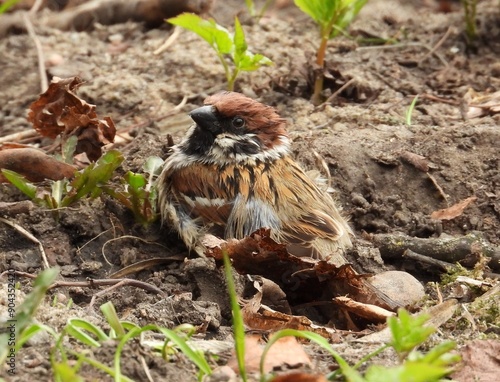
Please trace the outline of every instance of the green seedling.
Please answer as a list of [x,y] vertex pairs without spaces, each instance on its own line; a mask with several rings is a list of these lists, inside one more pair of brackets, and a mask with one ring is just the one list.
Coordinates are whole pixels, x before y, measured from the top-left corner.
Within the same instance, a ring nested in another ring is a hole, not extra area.
[[[392,317],[387,320],[392,336],[392,341],[362,358],[359,362],[351,366],[335,351],[325,338],[315,333],[291,329],[287,329],[276,332],[269,340],[264,350],[260,363],[261,382],[267,381],[264,371],[264,364],[265,358],[271,346],[279,339],[288,336],[293,336],[310,340],[329,352],[338,364],[340,368],[328,376],[329,381],[342,375],[347,381],[364,382],[378,382],[387,381],[410,382],[438,382],[452,371],[452,365],[459,361],[459,356],[450,352],[455,348],[456,344],[451,341],[445,341],[433,347],[426,353],[415,350],[426,341],[435,329],[425,325],[428,319],[427,315],[422,315],[414,317],[402,309],[398,313],[398,317]],[[360,373],[358,369],[379,353],[389,348],[394,349],[399,358],[399,365],[389,367],[373,364],[368,366],[364,375]]]
[[[176,17],[166,20],[170,23],[194,32],[208,43],[216,53],[224,69],[227,81],[227,89],[232,91],[238,74],[242,71],[254,71],[265,65],[271,65],[272,61],[266,57],[260,54],[253,54],[248,49],[243,29],[237,17],[235,19],[235,30],[234,34],[230,33],[227,29],[219,25],[212,19],[204,19],[195,14],[189,13],[184,13]],[[232,62],[232,66],[228,63],[228,59]]]
[[349,26],[368,0],[294,0],[295,3],[302,11],[308,15],[318,24],[320,32],[320,45],[317,51],[316,58],[316,63],[322,70],[316,74],[312,99],[313,104],[317,105],[321,103],[322,99],[321,95],[323,88],[325,59],[328,40],[335,37],[341,33],[345,33],[345,29]]
[[465,26],[465,30],[467,38],[469,43],[477,38],[477,19],[476,21],[477,13],[477,0],[461,0],[464,12]]
[[95,162],[88,165],[85,169],[76,172],[74,178],[70,181],[66,179],[50,182],[50,190],[43,185],[36,185],[28,181],[22,176],[10,170],[2,169],[2,174],[16,187],[34,202],[43,207],[51,209],[56,209],[69,206],[86,197],[94,198],[99,196],[102,192],[102,188],[111,178],[115,170],[123,161],[123,156],[119,151],[111,150],[105,154]]
[[[50,268],[40,273],[37,277],[34,282],[32,291],[28,294],[22,303],[18,306],[14,303],[12,308],[7,311],[8,317],[6,322],[1,322],[0,337],[0,364],[1,366],[10,354],[15,354],[22,346],[26,341],[34,335],[36,331],[32,325],[44,326],[37,324],[33,324],[33,317],[37,309],[43,300],[49,287],[54,281],[58,274],[58,268]],[[10,294],[15,295],[15,291],[10,291],[11,280],[9,280],[8,300],[11,298]]]
[[243,317],[238,302],[238,298],[232,273],[231,263],[227,254],[224,254],[224,262],[225,274],[230,301],[233,323],[233,332],[235,343],[235,352],[239,371],[242,381],[247,382],[247,376],[245,362],[245,333]]
[[6,12],[20,1],[21,0],[6,0],[0,4],[0,14],[2,14]]
[[157,216],[157,198],[158,196],[155,181],[161,170],[163,164],[163,160],[155,155],[147,159],[143,167],[144,174],[128,171],[122,179],[123,189],[119,190],[111,186],[104,186],[103,190],[130,210],[134,216],[136,221],[146,226],[156,220]]
[[249,13],[252,18],[256,18],[258,20],[262,17],[271,4],[272,4],[273,0],[266,0],[260,10],[257,10],[255,3],[253,0],[245,0],[245,2],[247,9]]
[[413,111],[415,107],[418,100],[418,95],[416,95],[413,99],[409,107],[406,112],[406,117],[405,119],[407,126],[411,126],[412,122],[412,117]]

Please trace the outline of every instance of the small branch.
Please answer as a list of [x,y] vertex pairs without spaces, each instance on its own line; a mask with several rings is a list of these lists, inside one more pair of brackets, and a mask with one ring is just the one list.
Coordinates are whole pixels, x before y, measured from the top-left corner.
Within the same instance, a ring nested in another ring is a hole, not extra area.
[[437,182],[433,175],[432,175],[428,172],[426,172],[426,174],[433,184],[438,191],[439,193],[446,202],[448,206],[448,197],[442,188]]
[[440,270],[444,272],[449,272],[457,268],[451,263],[425,256],[415,252],[409,249],[406,249],[403,254],[403,258],[407,258],[413,260],[429,265],[430,265],[436,269]]
[[481,256],[489,258],[488,265],[492,270],[500,270],[500,249],[485,240],[478,233],[472,232],[465,236],[457,237],[423,238],[419,238],[403,235],[381,234],[376,234],[371,237],[371,240],[380,251],[383,259],[401,259],[408,249],[424,256],[450,263],[462,262],[466,262],[468,267],[476,263]]
[[34,41],[37,53],[38,59],[38,64],[41,86],[41,93],[45,92],[48,88],[48,80],[46,75],[45,60],[41,43],[36,34],[27,12],[23,13],[23,14],[23,20],[29,35],[32,40]]
[[0,221],[1,221],[10,226],[38,245],[42,258],[44,266],[45,270],[46,269],[50,268],[45,251],[41,243],[38,239],[25,229],[17,224],[10,221],[1,217],[0,216]]
[[323,107],[328,104],[335,98],[343,91],[351,85],[355,80],[356,79],[352,78],[349,80],[331,95],[330,95],[326,101],[316,107],[316,109]]
[[444,43],[451,33],[453,28],[451,27],[450,26],[444,35],[435,45],[430,51],[421,58],[418,62],[419,65],[427,59],[432,55],[436,53],[436,52],[442,45]]
[[172,33],[164,43],[157,49],[153,52],[154,55],[158,55],[162,53],[170,47],[180,35],[182,29],[178,26],[175,26],[173,31]]
[[15,133],[0,137],[0,144],[8,142],[14,142],[18,143],[25,139],[30,138],[36,137],[39,138],[41,137],[39,133],[35,130],[33,129]]

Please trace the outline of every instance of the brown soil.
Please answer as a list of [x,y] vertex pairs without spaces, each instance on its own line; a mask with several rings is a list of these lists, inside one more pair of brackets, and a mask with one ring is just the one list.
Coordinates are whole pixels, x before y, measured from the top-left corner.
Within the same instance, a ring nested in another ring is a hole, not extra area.
[[[353,37],[398,39],[400,43],[368,46],[342,37],[329,42],[327,64],[337,79],[330,84],[334,91],[351,78],[353,82],[327,105],[316,108],[309,102],[310,86],[305,75],[317,42],[317,31],[312,21],[292,7],[271,11],[259,22],[244,25],[250,48],[271,58],[276,65],[241,75],[235,89],[275,107],[288,121],[295,157],[308,169],[317,168],[314,150],[326,161],[339,199],[358,237],[366,233],[400,233],[420,237],[433,237],[442,232],[456,236],[479,230],[493,245],[500,245],[500,113],[464,121],[461,112],[462,99],[469,89],[481,92],[500,90],[500,8],[497,0],[480,1],[478,9],[479,38],[470,47],[466,43],[460,6],[453,13],[438,13],[432,1],[370,0],[350,29]],[[127,157],[119,172],[140,170],[145,158],[151,155],[166,156],[168,133],[177,141],[191,123],[186,113],[202,104],[204,97],[225,88],[223,71],[209,45],[186,30],[167,51],[157,56],[153,53],[171,33],[167,27],[150,30],[131,22],[80,32],[36,28],[47,60],[57,64],[48,68],[49,75],[63,77],[79,75],[87,82],[77,94],[96,106],[100,116],[110,115],[119,129],[128,127],[135,140],[119,148]],[[103,278],[129,264],[154,257],[187,256],[186,249],[174,233],[156,223],[146,229],[134,223],[132,216],[114,201],[105,198],[82,202],[61,212],[57,222],[50,211],[39,208],[7,218],[25,228],[42,243],[50,263],[61,267],[61,275],[68,279]],[[223,274],[213,263],[198,258],[185,262],[173,260],[137,273],[137,278],[159,287],[169,295],[167,299],[130,286],[120,288],[98,298],[91,310],[86,309],[95,290],[72,287],[50,292],[72,298],[75,304],[70,310],[63,304],[44,304],[37,315],[38,320],[60,330],[69,317],[82,317],[103,325],[98,305],[112,300],[121,318],[143,325],[151,323],[170,328],[182,323],[206,326],[205,339],[228,339],[230,319]],[[30,129],[25,111],[40,93],[37,54],[31,37],[23,34],[9,36],[0,41],[0,130],[3,135]],[[154,380],[196,380],[196,369],[181,356],[172,364],[157,361],[132,342],[121,360],[127,375],[136,380],[146,380],[139,358],[144,355]],[[0,272],[9,264],[22,271],[38,273],[42,265],[38,246],[8,225],[0,223]],[[51,380],[48,356],[50,337],[38,338],[18,354],[18,374],[9,380]],[[438,224],[429,214],[471,196],[478,197],[459,217]],[[244,11],[243,2],[220,2],[211,13],[222,25],[232,25],[233,14]],[[442,193],[428,175],[400,158],[405,151],[424,156],[429,161],[431,173]],[[351,361],[356,361],[370,350],[367,345],[346,344],[338,349]],[[453,321],[438,338],[478,337],[481,333],[457,330]],[[26,198],[9,185],[0,184],[0,201],[14,201]],[[328,370],[330,359],[315,348],[308,349],[319,372]],[[102,347],[93,356],[111,365],[114,349]],[[420,95],[409,126],[405,122],[405,114],[416,94]],[[377,265],[367,261],[366,272],[394,268],[394,264]],[[163,119],[186,95],[188,103],[176,114]],[[86,379],[104,377],[89,367],[81,370]],[[422,281],[439,278],[416,270],[414,275]],[[30,280],[20,280],[23,292],[29,292]],[[449,102],[442,102],[422,95],[433,95]],[[371,248],[370,244],[360,240],[357,246]],[[446,35],[440,47],[432,49]],[[384,362],[394,362],[388,354]],[[111,42],[121,40],[119,48]],[[356,265],[363,270],[363,260]]]

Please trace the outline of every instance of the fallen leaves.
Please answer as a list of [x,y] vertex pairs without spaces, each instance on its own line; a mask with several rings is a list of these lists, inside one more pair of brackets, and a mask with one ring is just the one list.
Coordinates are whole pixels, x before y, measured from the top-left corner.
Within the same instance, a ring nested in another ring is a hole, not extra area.
[[[39,182],[47,179],[56,181],[66,178],[72,178],[78,167],[65,162],[82,163],[87,164],[100,158],[102,154],[102,147],[113,142],[116,132],[114,124],[108,116],[99,120],[94,106],[79,98],[75,93],[83,81],[77,77],[62,79],[55,77],[46,92],[40,95],[39,99],[31,104],[28,121],[32,123],[33,127],[41,136],[56,140],[50,148],[53,152],[59,147],[63,161],[47,154],[42,150],[16,143],[2,142],[0,146],[0,169],[13,171],[25,177],[28,181]],[[7,182],[6,178],[0,173],[0,182]]]
[[[225,252],[231,259],[234,268],[241,274],[259,275],[265,280],[256,286],[257,291],[253,298],[243,307],[245,322],[251,328],[265,330],[275,330],[283,328],[292,328],[312,331],[333,340],[339,336],[327,326],[314,325],[311,319],[324,323],[333,322],[337,328],[348,327],[355,330],[363,329],[368,323],[380,323],[379,312],[369,317],[370,308],[364,311],[364,317],[360,317],[351,309],[347,310],[335,303],[334,297],[346,296],[362,304],[372,304],[393,312],[400,306],[369,283],[366,275],[359,275],[349,263],[338,267],[324,260],[296,257],[288,253],[285,245],[277,243],[271,238],[270,229],[261,229],[240,240],[233,239],[226,241],[207,236],[204,245],[208,248],[206,255],[220,260]],[[302,306],[308,314],[297,314]],[[290,308],[294,315],[290,314]]]
[[463,114],[464,119],[468,119],[480,117],[491,114],[495,114],[500,113],[500,90],[493,93],[482,92],[477,92],[470,88],[464,96],[463,99],[462,116]]
[[[303,348],[298,342],[296,338],[289,336],[277,340],[270,349],[265,359],[264,366],[265,373],[268,373],[275,369],[285,366],[289,368],[295,368],[305,366],[312,366],[311,360],[305,352]],[[245,338],[245,367],[248,373],[256,373],[258,372],[265,344],[259,335],[247,335]],[[234,371],[238,370],[236,358],[234,355],[227,363]]]
[[[5,169],[17,172],[22,175],[28,180],[34,182],[39,182],[45,179],[58,180],[65,178],[71,178],[76,171],[76,167],[58,160],[37,149],[24,147],[22,148],[8,149],[0,150],[0,169]],[[0,172],[0,183],[8,181]]]
[[462,215],[463,211],[473,202],[478,198],[474,196],[471,196],[447,208],[438,210],[431,213],[431,218],[441,220],[450,220]]
[[63,145],[71,135],[78,137],[75,154],[85,153],[91,161],[97,160],[102,154],[102,146],[113,142],[116,132],[115,126],[110,118],[98,119],[95,109],[95,105],[90,104],[78,97],[75,93],[82,83],[81,79],[77,77],[62,79],[55,77],[52,81],[47,91],[40,96],[38,100],[31,104],[28,120],[41,135],[54,139],[60,135]]

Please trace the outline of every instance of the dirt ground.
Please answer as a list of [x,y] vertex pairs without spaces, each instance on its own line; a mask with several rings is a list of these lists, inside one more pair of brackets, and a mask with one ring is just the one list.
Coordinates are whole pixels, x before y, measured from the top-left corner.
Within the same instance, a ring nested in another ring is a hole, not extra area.
[[[329,41],[327,63],[335,77],[329,84],[333,92],[352,80],[329,104],[314,108],[309,100],[310,92],[306,69],[317,45],[317,31],[312,21],[293,7],[270,10],[260,22],[243,24],[251,51],[266,54],[275,64],[240,76],[235,89],[274,107],[287,119],[295,157],[308,169],[318,169],[314,152],[326,161],[332,177],[332,184],[359,240],[358,248],[373,248],[366,234],[397,233],[426,238],[444,234],[459,236],[478,230],[493,246],[500,246],[500,113],[464,120],[464,97],[470,89],[482,93],[500,91],[500,7],[497,0],[479,1],[478,10],[479,38],[469,47],[463,34],[463,14],[457,3],[451,13],[439,13],[433,1],[370,0],[350,29],[351,35],[360,39],[395,39],[396,44],[372,45],[343,37]],[[192,33],[184,30],[168,50],[158,55],[153,53],[172,33],[169,28],[147,29],[139,23],[129,22],[110,26],[98,25],[91,31],[61,31],[39,26],[36,31],[44,52],[50,76],[66,77],[78,75],[86,81],[77,95],[96,106],[100,116],[111,116],[118,129],[127,129],[134,140],[116,147],[127,157],[118,172],[139,171],[149,155],[166,156],[168,133],[177,142],[191,122],[186,113],[202,104],[204,97],[225,88],[223,69],[206,43]],[[158,222],[146,229],[134,223],[132,216],[114,201],[104,197],[61,210],[58,222],[48,210],[37,208],[5,218],[27,230],[43,244],[50,264],[60,266],[64,279],[104,278],[125,266],[141,260],[188,254],[178,237]],[[167,260],[134,276],[158,287],[170,297],[165,299],[136,287],[123,287],[97,298],[92,309],[87,308],[95,290],[75,287],[52,291],[63,303],[43,305],[37,315],[39,321],[60,329],[69,317],[84,317],[96,323],[104,322],[97,306],[112,300],[121,318],[143,325],[151,323],[171,328],[184,322],[206,328],[200,339],[230,340],[230,314],[223,275],[209,260],[191,259],[187,261]],[[2,136],[30,129],[26,118],[28,106],[40,95],[37,53],[32,39],[24,33],[0,39],[0,132]],[[38,245],[8,225],[0,222],[0,272],[9,264],[22,272],[38,273],[42,266]],[[18,354],[18,374],[8,380],[51,380],[49,357],[50,342],[48,338],[38,338]],[[163,363],[143,353],[154,380],[196,380],[196,369],[181,356],[174,363]],[[422,282],[439,281],[439,276],[408,264],[381,264],[354,258],[357,269],[368,272],[399,268],[408,270]],[[458,325],[457,315],[433,339],[457,339],[461,346],[485,334]],[[220,24],[230,26],[236,12],[245,19],[244,1],[217,2],[211,14]],[[146,379],[140,360],[141,349],[132,344],[123,357],[124,373],[136,380]],[[478,198],[455,219],[439,222],[430,218],[431,213],[472,196]],[[337,349],[353,363],[369,351],[369,346],[346,340]],[[330,358],[316,348],[307,347],[316,371],[327,372]],[[0,201],[9,202],[26,199],[9,184],[0,184]],[[421,155],[429,161],[428,174],[404,160],[404,152]],[[110,362],[115,351],[101,347],[94,357]],[[420,95],[409,126],[405,121],[406,113],[415,95]],[[81,371],[86,380],[104,377],[88,366]],[[28,293],[31,280],[20,279],[22,291]],[[171,111],[187,96],[187,103],[175,113]],[[73,308],[65,308],[65,298],[74,299]],[[223,365],[230,351],[217,362]],[[383,362],[392,363],[391,354]]]

